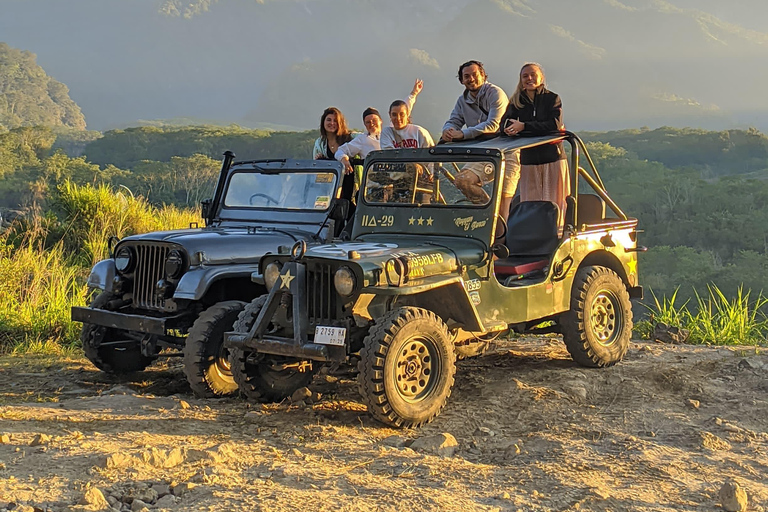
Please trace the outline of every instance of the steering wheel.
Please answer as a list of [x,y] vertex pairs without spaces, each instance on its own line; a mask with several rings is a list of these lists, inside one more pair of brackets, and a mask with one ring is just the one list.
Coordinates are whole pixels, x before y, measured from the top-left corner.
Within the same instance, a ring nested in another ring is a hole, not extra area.
[[495,231],[494,236],[494,241],[502,239],[506,237],[508,230],[507,222],[501,214],[497,213],[496,216],[499,221],[496,226],[496,230],[497,232],[500,225],[502,227],[502,231],[500,235],[497,235]]
[[255,193],[250,196],[249,201],[249,203],[252,207],[256,201],[253,200],[260,197],[266,199],[266,205],[268,206],[271,202],[277,205],[279,201],[275,199],[267,194],[261,193]]

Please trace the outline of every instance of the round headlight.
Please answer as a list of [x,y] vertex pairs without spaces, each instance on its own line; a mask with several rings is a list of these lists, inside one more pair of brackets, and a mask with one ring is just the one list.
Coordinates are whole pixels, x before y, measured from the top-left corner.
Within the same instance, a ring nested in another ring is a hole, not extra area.
[[279,264],[276,262],[270,262],[264,270],[264,279],[268,290],[272,289],[280,274],[281,269]]
[[165,268],[166,277],[172,279],[176,279],[180,277],[184,270],[184,257],[180,250],[171,250],[166,259],[164,268]]
[[115,256],[115,266],[118,273],[123,274],[128,273],[132,271],[134,266],[134,254],[133,250],[128,247],[123,247],[118,250]]
[[343,296],[349,296],[355,291],[356,285],[356,278],[354,272],[348,267],[344,266],[337,270],[334,276],[334,284],[338,293]]

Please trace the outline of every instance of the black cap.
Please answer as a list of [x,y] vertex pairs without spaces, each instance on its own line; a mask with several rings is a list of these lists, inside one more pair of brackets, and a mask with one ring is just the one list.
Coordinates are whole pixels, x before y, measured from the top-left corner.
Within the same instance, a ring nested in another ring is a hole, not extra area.
[[364,111],[362,115],[363,121],[369,115],[374,114],[380,118],[381,118],[380,114],[379,114],[378,110],[372,107],[367,107]]

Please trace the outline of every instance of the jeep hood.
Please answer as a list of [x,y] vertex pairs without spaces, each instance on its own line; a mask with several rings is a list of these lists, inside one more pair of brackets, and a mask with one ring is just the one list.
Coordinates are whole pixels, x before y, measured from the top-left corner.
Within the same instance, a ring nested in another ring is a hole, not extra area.
[[361,266],[365,273],[375,269],[383,269],[389,264],[397,264],[394,260],[399,261],[409,278],[416,279],[429,276],[456,272],[462,265],[473,264],[482,261],[486,253],[480,245],[472,241],[459,241],[458,244],[454,238],[450,246],[432,241],[419,242],[414,240],[406,240],[402,242],[349,242],[315,246],[307,249],[305,257],[309,257],[349,261]]
[[316,233],[293,228],[287,229],[232,227],[222,228],[204,228],[157,232],[131,236],[121,240],[120,245],[138,242],[163,242],[176,244],[184,248],[190,259],[190,265],[208,264],[255,263],[267,252],[276,252],[280,245],[292,246],[298,240],[311,240]]

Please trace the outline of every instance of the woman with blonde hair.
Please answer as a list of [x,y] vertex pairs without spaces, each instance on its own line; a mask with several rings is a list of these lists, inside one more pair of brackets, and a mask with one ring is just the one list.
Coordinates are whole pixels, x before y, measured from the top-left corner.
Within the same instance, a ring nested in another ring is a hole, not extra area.
[[[518,83],[514,92],[510,97],[508,106],[500,123],[507,136],[544,135],[563,130],[562,113],[562,105],[559,95],[546,89],[544,70],[538,63],[525,63],[521,69]],[[566,156],[561,143],[552,145],[544,145],[522,150],[520,154],[520,178],[518,187],[521,201],[534,201],[541,200],[550,201],[559,207],[558,227],[561,234],[565,218],[566,198],[570,192],[570,186]]]

